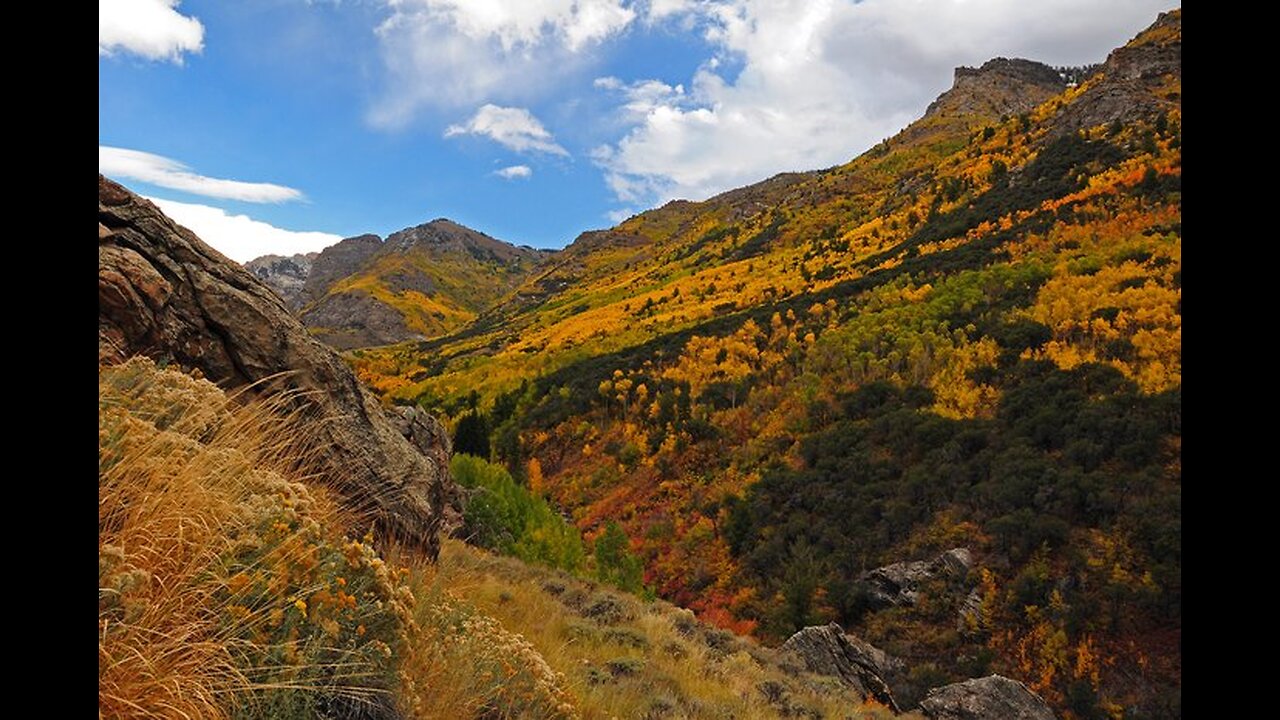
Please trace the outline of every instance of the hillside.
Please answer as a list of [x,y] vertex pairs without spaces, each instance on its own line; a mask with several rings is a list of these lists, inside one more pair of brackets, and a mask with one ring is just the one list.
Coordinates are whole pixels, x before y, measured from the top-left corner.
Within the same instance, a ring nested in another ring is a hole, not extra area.
[[276,290],[316,337],[337,349],[389,344],[412,338],[429,338],[455,331],[498,302],[526,279],[548,252],[508,244],[445,219],[436,220],[392,234],[385,241],[374,235],[363,235],[342,240],[319,253],[289,257],[267,256],[247,262],[245,266]]
[[794,656],[763,648],[695,621],[689,612],[448,541],[435,565],[414,551],[359,535],[359,516],[296,467],[306,450],[296,442],[307,427],[279,413],[287,395],[246,402],[205,380],[140,357],[99,369],[99,704],[102,717],[301,718],[607,718],[617,717],[888,718],[892,715],[834,679],[807,673]]
[[[834,619],[909,662],[913,671],[893,689],[908,706],[930,686],[996,671],[1025,681],[1067,716],[1180,716],[1181,12],[1166,13],[1076,86],[1035,62],[1000,60],[957,72],[956,83],[919,121],[844,166],[781,176],[698,203],[678,201],[581,238],[545,264],[503,302],[451,336],[353,354],[358,376],[389,398],[487,428],[494,457],[567,512],[589,538],[617,519],[644,562],[644,581],[653,591],[714,623],[777,643],[802,626]],[[910,568],[883,565],[931,558],[960,546],[974,558],[964,571],[895,584]]]

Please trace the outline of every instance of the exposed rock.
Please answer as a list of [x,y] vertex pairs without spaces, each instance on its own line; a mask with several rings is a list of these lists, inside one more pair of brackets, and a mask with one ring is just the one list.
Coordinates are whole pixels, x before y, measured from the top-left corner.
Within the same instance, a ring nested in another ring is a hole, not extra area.
[[385,245],[387,252],[407,252],[420,248],[430,249],[436,256],[448,253],[469,255],[477,261],[501,264],[518,264],[542,258],[547,252],[523,246],[517,246],[497,239],[444,218],[438,218],[425,224],[405,229],[388,236]]
[[296,311],[301,308],[303,288],[311,272],[312,263],[319,254],[315,252],[290,256],[266,255],[245,263],[245,267],[279,295],[290,309]]
[[1067,106],[1056,120],[1052,132],[1057,135],[1082,129],[1119,122],[1123,124],[1165,113],[1180,104],[1181,42],[1181,9],[1160,14],[1155,23],[1126,45],[1111,52],[1100,72],[1101,79],[1088,87],[1081,96]]
[[877,610],[889,607],[914,605],[919,600],[919,590],[925,583],[937,579],[964,579],[972,565],[972,557],[970,551],[964,548],[953,548],[930,560],[896,563],[869,571],[858,580],[870,609]]
[[330,346],[341,350],[390,344],[416,336],[408,330],[404,315],[361,289],[328,295],[303,311],[302,320],[312,334]]
[[425,455],[439,464],[448,465],[452,454],[452,442],[443,424],[434,416],[414,406],[400,406],[393,409],[391,416],[401,434]]
[[316,476],[344,492],[356,510],[369,513],[383,531],[418,544],[434,558],[442,515],[453,488],[447,464],[448,444],[438,440],[444,433],[426,419],[413,417],[409,425],[417,447],[397,428],[404,417],[393,419],[377,400],[360,386],[352,372],[334,352],[309,336],[301,322],[287,311],[282,300],[246,269],[225,258],[151,204],[101,175],[99,182],[99,361],[116,362],[139,353],[200,370],[209,379],[228,389],[245,387],[255,395],[287,390],[287,401],[303,422],[300,443],[311,450]]
[[301,305],[304,306],[323,298],[334,284],[362,269],[372,256],[382,248],[382,240],[378,235],[365,234],[344,239],[337,243],[322,250],[314,259],[301,296]]
[[931,690],[921,703],[919,711],[931,720],[1054,720],[1054,715],[1044,700],[1030,690],[1023,683],[998,675],[953,684]]
[[953,87],[931,103],[926,112],[926,117],[940,113],[977,114],[993,118],[1025,112],[1064,90],[1067,86],[1057,71],[1043,63],[1022,59],[995,58],[986,62],[979,68],[960,67],[955,70]]
[[840,625],[831,622],[828,626],[809,626],[792,635],[782,646],[782,650],[792,652],[802,660],[807,670],[820,675],[836,677],[844,684],[863,695],[889,707],[896,713],[899,709],[883,676],[894,670],[900,669],[901,662],[877,648],[853,636],[845,634]]
[[982,618],[983,594],[981,588],[973,588],[961,603],[958,613],[957,627],[960,632],[969,633],[981,627]]

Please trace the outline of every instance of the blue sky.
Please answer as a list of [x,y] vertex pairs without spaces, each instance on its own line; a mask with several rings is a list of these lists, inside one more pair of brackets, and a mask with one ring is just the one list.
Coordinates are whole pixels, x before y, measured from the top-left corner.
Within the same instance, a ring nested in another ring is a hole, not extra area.
[[585,229],[600,228],[672,198],[698,199],[784,171],[814,169],[846,161],[914,119],[951,81],[952,69],[1004,54],[1069,65],[1097,61],[1174,5],[1147,0],[461,0],[99,0],[99,170],[139,191],[233,259],[314,250],[351,234],[392,232],[442,215],[510,242],[561,248]]

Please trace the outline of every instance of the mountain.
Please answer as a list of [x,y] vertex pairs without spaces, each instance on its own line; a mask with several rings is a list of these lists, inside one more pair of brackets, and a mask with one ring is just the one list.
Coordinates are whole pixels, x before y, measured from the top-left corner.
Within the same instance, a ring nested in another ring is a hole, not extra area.
[[[1063,714],[1174,717],[1180,712],[1181,12],[1174,10],[1088,71],[1054,69],[1031,61],[1000,59],[956,73],[955,84],[921,119],[847,164],[815,172],[789,173],[700,202],[675,201],[579,239],[541,265],[503,301],[451,335],[363,352],[353,360],[359,374],[386,398],[438,411],[450,425],[486,428],[491,455],[567,514],[590,541],[618,521],[644,565],[644,584],[710,622],[778,643],[803,626],[834,620],[904,660],[914,669],[892,689],[904,707],[920,701],[930,686],[997,672],[1025,682]],[[940,552],[961,548],[973,562],[954,572],[927,572]]]
[[312,266],[319,253],[313,252],[289,256],[265,255],[248,262],[243,265],[280,296],[289,308],[294,309],[300,307],[303,290],[306,282],[312,271]]
[[511,245],[443,218],[391,234],[385,241],[373,234],[347,238],[317,254],[287,258],[267,256],[250,261],[246,266],[280,294],[315,336],[332,346],[342,349],[388,344],[414,338],[431,338],[459,329],[500,300],[525,279],[549,252]]
[[223,257],[150,203],[115,182],[99,176],[99,363],[115,365],[139,354],[194,370],[226,389],[239,389],[248,396],[282,396],[280,412],[306,425],[291,442],[317,482],[341,491],[350,509],[380,526],[387,534],[423,548],[429,556],[436,552],[440,527],[453,490],[448,468],[450,445],[436,419],[424,413],[406,414],[388,411],[358,383],[350,370],[334,352],[311,337],[275,294],[247,270]]

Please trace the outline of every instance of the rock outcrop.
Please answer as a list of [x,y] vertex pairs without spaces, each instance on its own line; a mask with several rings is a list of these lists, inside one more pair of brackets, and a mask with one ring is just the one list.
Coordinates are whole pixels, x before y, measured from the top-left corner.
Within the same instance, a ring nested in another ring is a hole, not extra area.
[[975,114],[995,118],[1022,113],[1031,109],[1066,89],[1066,84],[1057,71],[1039,62],[1022,59],[996,58],[988,61],[978,68],[960,67],[955,70],[953,87],[928,106],[926,116],[942,113]]
[[405,417],[391,414],[359,384],[351,371],[333,351],[313,339],[277,296],[249,271],[225,258],[151,204],[115,182],[99,176],[99,362],[114,362],[139,353],[200,370],[206,377],[227,389],[244,388],[255,394],[283,392],[307,436],[299,440],[312,451],[315,475],[344,493],[354,509],[368,514],[384,532],[415,543],[435,557],[443,511],[454,491],[448,468],[448,445],[437,422],[414,416],[404,433]]
[[932,720],[1054,720],[1054,715],[1044,700],[1018,681],[997,675],[952,684],[931,690],[921,703],[919,712]]
[[840,625],[831,623],[825,626],[806,627],[793,635],[782,645],[782,650],[791,652],[800,658],[807,670],[816,674],[838,678],[843,684],[897,712],[899,708],[883,676],[900,667],[901,661],[893,658],[883,651],[853,636],[845,634]]
[[301,307],[303,290],[311,271],[312,263],[319,254],[314,252],[289,256],[268,255],[260,257],[245,263],[245,267],[278,294],[285,302],[286,306],[295,311]]
[[300,307],[313,303],[323,298],[334,284],[364,268],[368,261],[383,247],[382,238],[373,234],[365,234],[344,239],[333,245],[323,249],[314,260],[300,298]]
[[1055,121],[1053,134],[1061,134],[1086,128],[1115,123],[1127,124],[1140,119],[1148,119],[1180,106],[1181,44],[1181,9],[1160,14],[1156,22],[1129,43],[1111,52],[1099,73],[1100,78],[1089,86],[1075,101],[1069,104]]
[[953,548],[930,560],[926,560],[896,563],[869,571],[858,580],[869,609],[878,610],[890,607],[915,605],[919,598],[919,590],[924,584],[935,580],[962,579],[968,574],[973,562],[969,550],[962,548]]
[[355,348],[392,344],[415,336],[409,329],[404,316],[396,309],[363,290],[352,290],[327,296],[303,311],[301,318],[311,333],[331,347],[344,350]]

